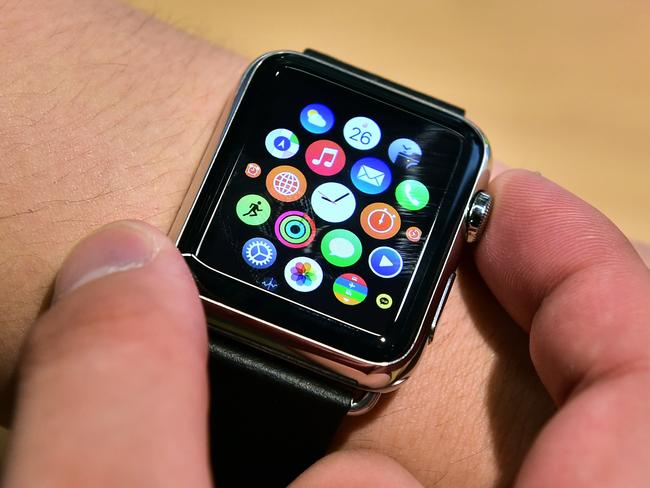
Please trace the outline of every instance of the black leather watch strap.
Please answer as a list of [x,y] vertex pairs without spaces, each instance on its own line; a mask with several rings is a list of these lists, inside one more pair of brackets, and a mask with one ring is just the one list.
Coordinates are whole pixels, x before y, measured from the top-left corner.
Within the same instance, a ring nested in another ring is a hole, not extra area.
[[210,329],[210,350],[209,373],[212,402],[210,416],[211,459],[215,481],[218,487],[277,487],[286,486],[311,464],[324,455],[340,422],[350,408],[352,393],[287,362],[243,344]]
[[322,60],[368,79],[398,90],[438,106],[462,116],[465,116],[465,110],[461,108],[417,91],[401,85],[343,62],[336,59],[330,56],[311,49],[306,49],[303,53]]

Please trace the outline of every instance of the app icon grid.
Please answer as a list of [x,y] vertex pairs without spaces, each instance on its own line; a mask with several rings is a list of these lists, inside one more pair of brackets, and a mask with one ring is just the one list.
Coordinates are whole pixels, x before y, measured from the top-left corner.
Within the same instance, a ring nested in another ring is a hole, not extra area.
[[[317,217],[328,223],[345,222],[357,212],[354,190],[366,195],[381,195],[392,185],[393,176],[389,163],[409,169],[419,164],[423,151],[413,140],[402,138],[391,142],[387,152],[389,164],[374,156],[359,157],[349,169],[351,189],[340,183],[341,178],[321,184],[319,188],[339,191],[331,197],[322,191],[317,196],[333,209],[327,211],[321,203],[315,203],[317,192],[312,193],[312,207]],[[307,247],[313,242],[318,231],[314,219],[304,212],[298,210],[285,212],[275,218],[275,238],[286,247],[296,249]],[[328,265],[348,267],[357,263],[363,251],[361,240],[352,232],[346,229],[336,229],[321,236],[321,255]],[[266,179],[266,188],[271,196],[281,202],[297,202],[307,192],[308,180],[299,168],[281,164],[270,171]],[[374,202],[362,209],[360,220],[362,229],[369,238],[382,240],[393,238],[401,229],[399,212],[391,205],[381,202]],[[342,171],[346,165],[346,156],[342,147],[334,141],[323,139],[312,142],[304,153],[306,167],[320,176],[333,177]],[[323,271],[317,261],[307,256],[296,256],[286,264],[284,275],[286,283],[296,291],[307,292],[317,289],[323,279]],[[375,147],[381,141],[381,130],[374,120],[364,117],[356,117],[347,121],[344,128],[344,137],[347,143],[355,149],[366,150]],[[393,278],[403,270],[403,259],[398,251],[388,246],[379,246],[372,250],[367,257],[367,265],[373,274],[382,278]],[[346,305],[362,303],[369,291],[366,281],[358,274],[345,273],[334,280],[332,289],[337,300]],[[266,269],[275,263],[278,251],[270,240],[258,236],[246,242],[242,248],[242,257],[251,268]],[[270,130],[265,141],[268,152],[277,159],[289,159],[300,154],[300,143],[297,135],[289,129]],[[305,107],[299,116],[303,128],[313,134],[322,134],[331,130],[335,119],[331,110],[323,104],[312,104]],[[414,179],[399,182],[394,194],[399,205],[408,210],[419,210],[429,201],[426,187]],[[238,217],[246,223],[245,214],[257,219],[253,225],[263,225],[270,216],[256,217],[269,202],[262,197],[254,202],[250,199],[259,195],[245,195],[240,201],[242,208],[237,210]],[[389,309],[393,299],[387,293],[377,293],[374,299],[380,309]],[[262,172],[257,163],[246,167],[247,176],[255,178]],[[411,242],[419,242],[420,236],[410,227],[405,234]],[[267,279],[262,286],[269,291],[276,290],[278,283]],[[345,198],[349,199],[338,208],[333,205]],[[417,199],[424,194],[427,201],[422,204],[423,198]],[[334,231],[342,235],[331,236]]]

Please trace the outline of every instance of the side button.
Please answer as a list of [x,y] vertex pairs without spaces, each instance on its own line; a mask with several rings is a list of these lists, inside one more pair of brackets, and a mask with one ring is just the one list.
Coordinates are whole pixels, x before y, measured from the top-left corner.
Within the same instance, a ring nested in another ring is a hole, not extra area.
[[451,289],[455,280],[456,274],[455,272],[450,275],[445,287],[437,308],[432,322],[431,327],[430,333],[428,339],[428,345],[432,342],[436,327],[445,305]]

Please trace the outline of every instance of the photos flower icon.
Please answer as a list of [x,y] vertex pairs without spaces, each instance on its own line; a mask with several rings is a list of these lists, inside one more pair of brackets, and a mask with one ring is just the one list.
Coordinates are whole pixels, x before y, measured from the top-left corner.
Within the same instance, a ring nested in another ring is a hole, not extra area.
[[287,284],[293,289],[300,292],[311,292],[321,285],[323,278],[323,271],[317,261],[307,257],[302,256],[291,259],[286,265],[284,269],[284,277]]
[[310,286],[315,280],[315,274],[312,270],[312,266],[306,262],[299,262],[291,268],[291,279],[299,286]]

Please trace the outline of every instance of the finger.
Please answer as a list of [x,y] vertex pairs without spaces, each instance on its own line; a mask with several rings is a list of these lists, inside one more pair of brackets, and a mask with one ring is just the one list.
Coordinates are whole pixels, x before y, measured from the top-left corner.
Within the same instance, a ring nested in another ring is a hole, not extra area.
[[650,267],[650,245],[642,242],[633,243],[636,250],[646,265],[646,266]]
[[494,161],[490,173],[490,179],[492,180],[499,176],[500,175],[510,169],[510,168],[503,163],[499,161]]
[[584,381],[633,359],[647,356],[649,350],[644,343],[637,341],[630,342],[628,334],[641,334],[638,339],[649,336],[644,320],[648,318],[648,272],[631,244],[614,225],[595,209],[553,183],[536,174],[523,171],[508,171],[494,181],[490,188],[496,203],[485,238],[477,250],[476,259],[480,272],[495,295],[515,320],[526,329],[531,329],[531,352],[539,372],[553,396],[560,401],[579,381]]
[[343,488],[391,488],[395,487],[406,488],[421,488],[422,486],[407,470],[390,457],[375,452],[363,450],[350,450],[336,452],[327,456],[316,463],[307,470],[291,484],[289,488],[328,488],[332,487]]
[[[650,427],[647,423],[647,406],[650,402],[650,347],[650,304],[650,277],[648,271],[631,245],[615,226],[596,210],[556,185],[536,174],[522,171],[509,171],[497,178],[490,187],[496,203],[484,240],[477,248],[476,261],[482,275],[494,294],[516,321],[530,332],[531,355],[536,368],[548,390],[560,405],[572,399],[547,428],[537,443],[529,467],[552,458],[554,465],[544,470],[549,477],[568,472],[575,476],[578,463],[594,482],[602,485],[607,476],[647,476],[645,465],[632,454],[621,460],[620,452],[644,452],[645,446],[639,443],[641,439],[650,439]],[[582,485],[579,478],[570,481]],[[537,476],[542,469],[534,469]]]
[[207,390],[206,367],[207,342],[203,314],[193,280],[180,255],[166,237],[148,225],[135,222],[121,222],[107,226],[80,243],[66,260],[57,278],[54,304],[29,332],[20,365],[16,412],[6,466],[6,482],[12,486],[207,486],[210,482],[207,449]]

